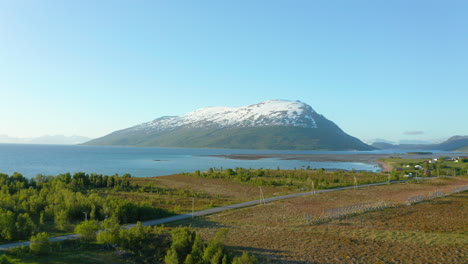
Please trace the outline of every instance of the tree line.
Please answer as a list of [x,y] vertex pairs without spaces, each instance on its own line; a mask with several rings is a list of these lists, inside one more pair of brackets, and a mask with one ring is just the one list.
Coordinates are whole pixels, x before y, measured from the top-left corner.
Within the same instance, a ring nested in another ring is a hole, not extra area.
[[384,173],[378,173],[363,171],[346,171],[342,170],[332,171],[327,171],[324,169],[311,169],[310,167],[302,168],[293,170],[267,169],[253,169],[237,168],[233,169],[211,168],[207,171],[197,171],[188,174],[197,177],[225,179],[237,182],[247,183],[259,186],[282,186],[305,190],[318,189],[323,189],[363,184],[367,184],[386,181],[388,179],[388,175]]

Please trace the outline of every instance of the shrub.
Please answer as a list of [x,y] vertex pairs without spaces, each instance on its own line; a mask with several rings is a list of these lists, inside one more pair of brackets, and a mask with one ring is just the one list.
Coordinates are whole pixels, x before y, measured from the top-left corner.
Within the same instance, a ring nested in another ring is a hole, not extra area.
[[250,255],[246,252],[243,252],[242,256],[240,257],[235,257],[232,263],[233,264],[254,264],[258,263],[258,261],[256,257],[252,255]]
[[49,253],[50,249],[50,242],[48,239],[48,234],[44,232],[40,233],[39,233],[35,236],[33,235],[30,240],[31,242],[32,243],[28,246],[32,254],[37,255],[46,255]]
[[99,231],[97,234],[97,238],[96,238],[99,243],[106,244],[117,244],[119,241],[120,229],[121,229],[119,225],[118,220],[114,218],[108,218],[110,219],[105,219],[102,223],[104,230]]
[[77,225],[75,229],[75,233],[77,233],[81,235],[83,240],[88,241],[88,242],[96,240],[96,233],[98,232],[99,228],[99,222],[94,220],[90,220],[88,221],[84,221]]
[[0,264],[11,264],[13,263],[10,258],[4,255],[0,255]]
[[228,252],[224,244],[227,238],[227,234],[229,230],[226,228],[222,228],[217,231],[217,232],[212,240],[207,245],[203,255],[203,260],[205,263],[209,263],[218,264],[223,263],[223,258],[226,262]]

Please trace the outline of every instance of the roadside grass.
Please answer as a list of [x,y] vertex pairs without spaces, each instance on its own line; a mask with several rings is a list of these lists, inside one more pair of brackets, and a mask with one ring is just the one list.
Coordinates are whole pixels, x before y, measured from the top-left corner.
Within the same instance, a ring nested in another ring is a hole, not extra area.
[[[64,229],[63,230],[59,230],[51,221],[45,221],[43,225],[42,226],[43,230],[48,233],[49,237],[63,236],[64,235],[74,234],[74,228],[76,223],[68,223],[64,225]],[[10,243],[19,242],[29,241],[29,239],[17,240],[13,242],[11,241],[0,239],[0,244],[6,244]]]
[[69,242],[59,244],[55,243],[48,255],[39,255],[39,256],[19,250],[14,250],[7,254],[12,263],[31,264],[105,264],[114,263],[118,264],[123,263],[133,263],[130,259],[126,259],[115,254],[114,251],[105,250],[102,245],[94,243],[89,244],[84,247],[77,241],[67,241]]
[[19,258],[15,257],[11,257],[13,263],[24,264],[93,264],[126,263],[132,263],[125,260],[120,257],[116,256],[109,252],[99,252],[92,250],[86,250],[78,253],[76,252],[69,252],[53,253],[47,256],[26,256]]

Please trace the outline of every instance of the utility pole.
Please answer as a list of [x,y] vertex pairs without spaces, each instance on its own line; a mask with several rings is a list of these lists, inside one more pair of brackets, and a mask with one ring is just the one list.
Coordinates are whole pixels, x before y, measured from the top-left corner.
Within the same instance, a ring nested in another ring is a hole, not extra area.
[[261,186],[259,186],[260,192],[260,203],[262,204],[266,204],[265,200]]
[[354,178],[354,190],[358,189],[357,188],[357,180],[355,176],[353,176]]
[[85,221],[89,220],[87,218],[87,212],[83,212],[85,215]]
[[314,182],[312,179],[312,194],[316,195],[315,194],[315,189]]

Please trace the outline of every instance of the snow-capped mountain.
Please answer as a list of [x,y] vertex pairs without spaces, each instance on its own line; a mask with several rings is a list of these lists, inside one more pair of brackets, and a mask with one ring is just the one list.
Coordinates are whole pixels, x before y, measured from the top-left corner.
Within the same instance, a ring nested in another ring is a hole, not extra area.
[[314,117],[315,111],[308,105],[299,101],[271,100],[256,104],[237,108],[225,107],[210,107],[202,108],[180,116],[168,117],[162,117],[152,121],[133,127],[132,130],[141,130],[160,131],[174,129],[181,127],[200,128],[204,128],[208,127],[221,129],[222,128],[245,127],[278,126],[288,126],[316,128],[316,123]]
[[108,135],[85,143],[89,145],[116,145],[139,146],[168,147],[203,148],[233,148],[256,149],[310,149],[333,150],[368,150],[373,148],[357,139],[346,134],[336,124],[314,111],[312,107],[300,101],[270,100],[256,104],[237,108],[227,107],[208,107],[199,109],[180,116],[167,116],[158,118],[152,121],[114,132]]

